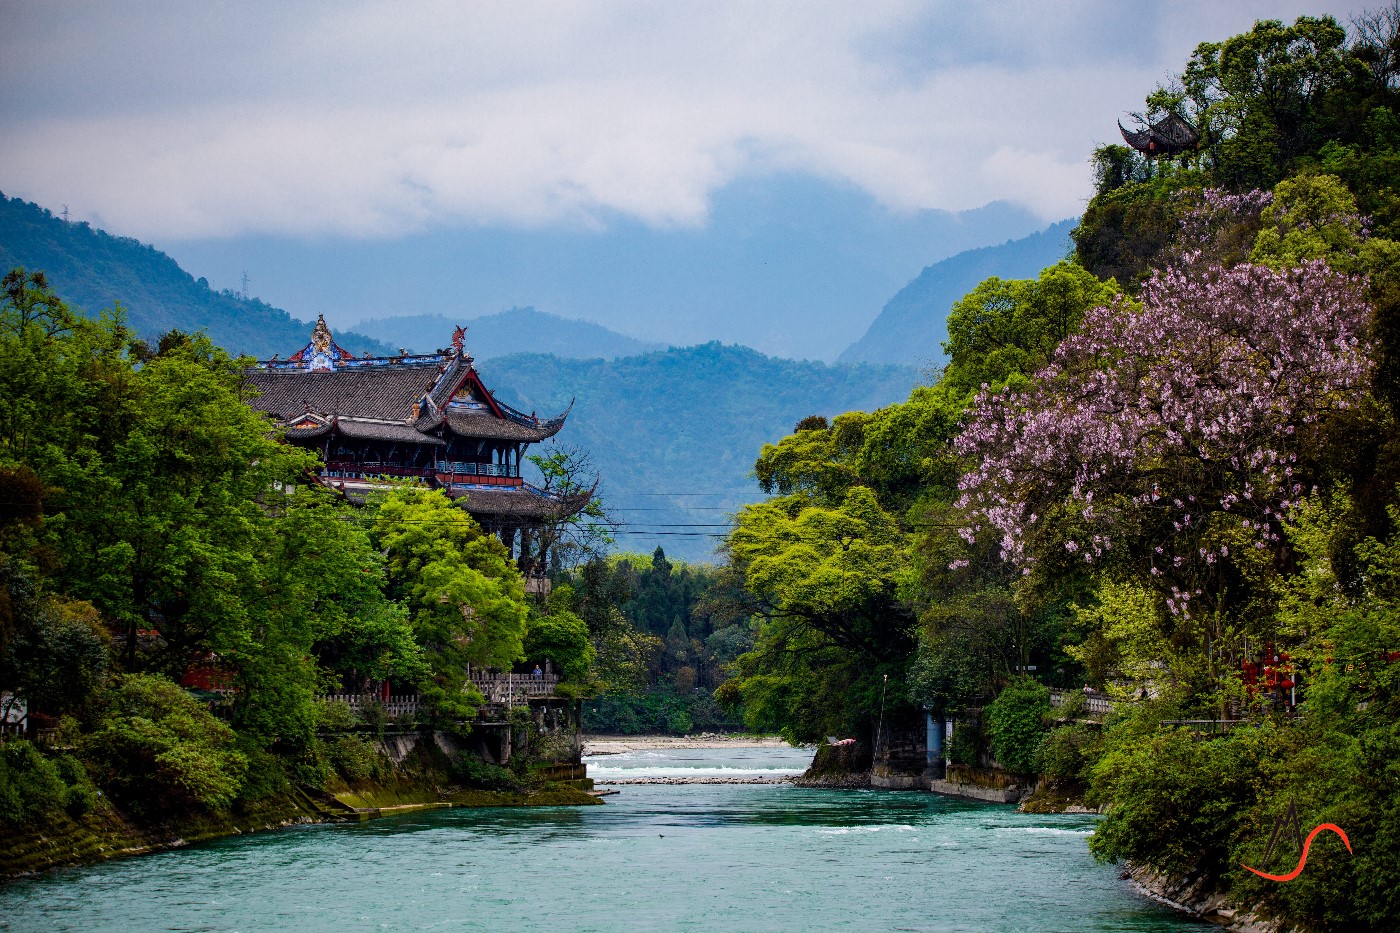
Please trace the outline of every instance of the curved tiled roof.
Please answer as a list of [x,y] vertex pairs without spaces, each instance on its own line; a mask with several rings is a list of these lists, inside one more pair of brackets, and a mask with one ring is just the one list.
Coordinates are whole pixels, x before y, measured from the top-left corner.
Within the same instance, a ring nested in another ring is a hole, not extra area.
[[309,410],[324,414],[392,421],[403,421],[411,416],[413,404],[423,396],[438,378],[437,367],[416,365],[369,367],[336,371],[270,370],[252,369],[247,372],[248,381],[261,393],[249,403],[255,408],[267,412],[278,420],[289,420]]
[[344,418],[337,418],[333,426],[339,433],[352,438],[377,439],[390,441],[423,444],[434,446],[446,446],[446,442],[435,436],[420,431],[411,424],[396,422],[368,421]]
[[456,411],[449,409],[445,414],[445,422],[448,428],[460,436],[476,438],[497,438],[530,442],[542,441],[556,434],[563,424],[562,419],[534,424],[522,424],[513,419],[499,418],[486,411]]
[[465,499],[465,507],[470,514],[497,517],[542,518],[558,518],[576,513],[586,505],[591,495],[583,494],[562,498],[558,498],[545,494],[529,485],[514,487],[484,486],[452,487],[447,494],[455,500]]
[[[267,360],[246,371],[246,378],[257,394],[250,402],[253,408],[268,413],[275,420],[287,425],[310,413],[341,422],[335,429],[348,436],[442,445],[436,434],[445,426],[460,436],[530,443],[550,438],[562,428],[568,413],[544,421],[496,401],[474,370],[472,357],[462,352],[433,354],[387,358],[354,358],[342,353],[318,370],[300,364],[304,351],[285,361]],[[332,426],[289,428],[286,437],[297,440],[323,436]],[[469,386],[470,407],[453,402],[453,395],[464,386]],[[317,333],[339,353],[321,319]]]
[[1195,148],[1200,141],[1200,135],[1197,129],[1176,113],[1170,113],[1155,123],[1148,123],[1142,119],[1143,127],[1138,130],[1129,130],[1123,127],[1120,120],[1118,124],[1122,137],[1132,148],[1150,155],[1172,155]]

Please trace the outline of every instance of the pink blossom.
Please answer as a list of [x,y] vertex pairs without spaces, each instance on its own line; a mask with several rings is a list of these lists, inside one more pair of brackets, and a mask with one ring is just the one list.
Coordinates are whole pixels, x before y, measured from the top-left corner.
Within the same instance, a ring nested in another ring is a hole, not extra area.
[[[972,466],[960,479],[961,501],[978,523],[995,529],[1009,559],[1029,566],[1036,550],[1026,546],[1033,515],[1036,535],[1053,534],[1048,515],[1075,516],[1077,538],[1122,538],[1129,549],[1173,555],[1171,566],[1185,575],[1215,564],[1217,545],[1204,535],[1223,523],[1252,535],[1255,547],[1279,540],[1275,520],[1286,514],[1302,490],[1289,464],[1297,463],[1297,428],[1348,406],[1370,377],[1367,337],[1370,315],[1359,280],[1333,271],[1319,261],[1284,271],[1246,263],[1229,268],[1189,263],[1158,272],[1143,286],[1141,310],[1122,301],[1088,312],[1081,330],[1065,340],[1026,390],[979,394],[955,445]],[[1064,549],[1073,554],[1079,545],[1065,540]]]

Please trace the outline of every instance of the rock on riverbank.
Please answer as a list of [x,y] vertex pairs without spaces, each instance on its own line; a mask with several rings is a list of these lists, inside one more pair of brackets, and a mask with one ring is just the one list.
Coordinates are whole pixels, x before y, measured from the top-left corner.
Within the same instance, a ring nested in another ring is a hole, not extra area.
[[1278,923],[1260,917],[1249,910],[1232,904],[1225,894],[1212,890],[1203,878],[1172,878],[1145,867],[1128,864],[1121,877],[1130,882],[1139,893],[1151,899],[1197,918],[1219,924],[1238,933],[1282,933],[1286,929]]

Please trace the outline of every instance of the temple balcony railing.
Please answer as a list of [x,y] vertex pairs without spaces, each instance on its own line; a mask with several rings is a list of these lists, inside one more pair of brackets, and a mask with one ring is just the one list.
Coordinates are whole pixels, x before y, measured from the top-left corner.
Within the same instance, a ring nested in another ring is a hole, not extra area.
[[446,461],[437,461],[437,473],[476,476],[515,477],[519,476],[518,468],[508,465],[468,462]]
[[354,479],[359,478],[370,479],[381,476],[395,476],[429,478],[433,475],[430,467],[414,467],[376,461],[327,461],[321,471],[321,476],[327,478]]

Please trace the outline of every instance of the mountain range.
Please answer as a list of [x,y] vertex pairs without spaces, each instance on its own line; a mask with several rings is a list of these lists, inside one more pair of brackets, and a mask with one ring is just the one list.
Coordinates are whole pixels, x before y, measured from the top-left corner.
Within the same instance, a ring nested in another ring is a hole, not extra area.
[[1030,278],[1067,256],[1071,246],[1069,234],[1078,221],[1065,219],[1036,234],[997,245],[966,251],[928,266],[889,300],[865,334],[838,356],[838,362],[894,362],[936,367],[947,360],[941,347],[947,336],[946,323],[950,307],[987,277]]
[[568,319],[529,308],[513,308],[499,313],[461,321],[434,314],[361,320],[356,326],[357,331],[392,346],[405,348],[412,352],[427,352],[444,346],[458,323],[466,327],[466,347],[479,360],[525,352],[553,354],[562,357],[589,358],[614,358],[663,349],[663,345],[643,342],[590,322]]
[[246,270],[252,295],[276,296],[275,303],[304,319],[323,312],[333,329],[356,329],[363,319],[429,314],[460,321],[518,306],[596,323],[647,342],[676,347],[715,340],[749,346],[771,356],[831,360],[865,332],[881,306],[924,266],[968,249],[999,243],[1043,229],[1046,222],[1021,207],[998,201],[966,211],[892,210],[852,184],[797,174],[738,178],[710,195],[705,216],[693,224],[651,224],[631,217],[608,214],[552,225],[433,226],[387,239],[330,234],[310,237],[270,233],[158,242],[185,267],[219,285],[240,290]]

